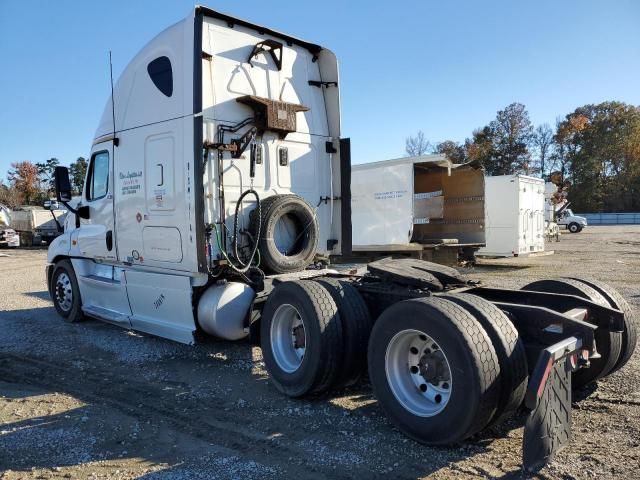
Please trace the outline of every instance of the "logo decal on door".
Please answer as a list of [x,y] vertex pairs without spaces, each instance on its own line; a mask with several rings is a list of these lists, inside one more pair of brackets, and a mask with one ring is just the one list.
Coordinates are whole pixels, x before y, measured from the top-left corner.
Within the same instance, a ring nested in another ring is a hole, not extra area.
[[160,296],[154,301],[154,305],[157,310],[162,304],[165,298],[164,294],[160,294]]

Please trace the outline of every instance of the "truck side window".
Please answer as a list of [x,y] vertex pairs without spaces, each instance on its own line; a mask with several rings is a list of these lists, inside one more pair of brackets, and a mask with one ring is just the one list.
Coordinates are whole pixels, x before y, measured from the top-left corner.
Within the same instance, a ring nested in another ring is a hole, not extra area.
[[108,190],[109,170],[109,153],[105,151],[94,154],[89,165],[89,174],[87,184],[86,198],[90,201],[102,198],[106,195]]
[[147,69],[149,75],[154,84],[165,96],[172,97],[173,87],[172,68],[170,59],[165,56],[161,56],[152,61],[148,64]]

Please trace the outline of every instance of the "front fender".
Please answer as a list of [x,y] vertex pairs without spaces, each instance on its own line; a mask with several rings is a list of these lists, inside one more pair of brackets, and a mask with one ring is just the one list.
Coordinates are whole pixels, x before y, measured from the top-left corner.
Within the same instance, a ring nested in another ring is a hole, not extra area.
[[48,248],[47,259],[47,263],[53,263],[55,259],[61,256],[65,257],[69,256],[70,251],[71,247],[71,232],[65,232],[54,239],[50,244]]

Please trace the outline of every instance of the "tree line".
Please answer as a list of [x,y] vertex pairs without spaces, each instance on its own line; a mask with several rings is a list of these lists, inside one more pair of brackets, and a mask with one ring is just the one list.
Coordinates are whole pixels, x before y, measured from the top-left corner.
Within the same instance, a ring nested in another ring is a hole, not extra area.
[[604,103],[583,105],[563,117],[558,118],[554,126],[544,124],[534,127],[525,106],[519,103],[513,103],[498,111],[494,120],[472,132],[472,136],[461,143],[450,140],[432,144],[421,131],[406,139],[406,154],[412,156],[433,153],[443,154],[456,163],[477,162],[483,166],[488,175],[526,174],[539,176],[566,188],[574,210],[585,212],[613,212],[640,211],[640,107],[616,101],[609,101]]
[[[28,161],[24,161],[12,163],[7,175],[8,182],[6,185],[0,178],[0,203],[14,209],[22,205],[35,205],[42,206],[44,201],[55,197],[55,189],[54,176],[55,168],[61,164],[57,158],[51,158],[43,162],[35,163]],[[69,165],[69,173],[73,194],[77,195],[81,194],[88,162],[84,157],[79,157]]]

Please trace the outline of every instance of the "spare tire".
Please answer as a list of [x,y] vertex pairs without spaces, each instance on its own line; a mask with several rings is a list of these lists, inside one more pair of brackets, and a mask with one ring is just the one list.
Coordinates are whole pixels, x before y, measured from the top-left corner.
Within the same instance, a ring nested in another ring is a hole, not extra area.
[[319,234],[319,228],[316,215],[312,207],[300,196],[292,194],[276,195],[267,198],[261,202],[261,218],[252,217],[252,231],[257,234],[258,226],[256,222],[260,221],[261,228],[259,241],[260,263],[264,270],[274,273],[288,273],[302,270],[312,263],[317,249]]

